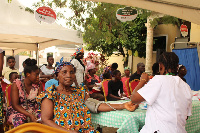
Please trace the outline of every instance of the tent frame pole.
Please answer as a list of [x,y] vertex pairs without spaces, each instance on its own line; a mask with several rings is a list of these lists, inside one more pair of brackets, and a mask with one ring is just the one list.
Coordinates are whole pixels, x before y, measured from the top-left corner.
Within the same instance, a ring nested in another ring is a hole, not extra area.
[[38,68],[39,66],[39,43],[35,44],[37,45],[36,57]]

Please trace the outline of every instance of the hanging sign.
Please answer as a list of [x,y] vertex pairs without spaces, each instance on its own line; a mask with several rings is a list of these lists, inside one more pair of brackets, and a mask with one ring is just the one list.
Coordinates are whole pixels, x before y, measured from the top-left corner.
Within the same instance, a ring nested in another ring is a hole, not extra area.
[[182,24],[180,28],[181,33],[183,37],[186,37],[188,34],[188,30],[187,26]]
[[42,20],[43,21],[47,23],[51,23],[50,24],[55,22],[56,18],[56,14],[55,13],[51,8],[43,6],[44,7],[39,7],[35,12],[35,18],[40,24]]
[[132,7],[124,7],[126,8],[121,8],[117,10],[116,15],[117,19],[121,21],[122,22],[130,21],[134,20],[137,16],[137,10],[135,9],[130,8]]

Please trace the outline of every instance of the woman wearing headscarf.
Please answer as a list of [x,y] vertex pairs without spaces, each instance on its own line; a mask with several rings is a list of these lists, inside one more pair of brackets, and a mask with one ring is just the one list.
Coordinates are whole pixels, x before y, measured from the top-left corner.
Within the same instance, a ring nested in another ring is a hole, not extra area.
[[130,111],[134,111],[137,107],[137,105],[131,105],[131,106],[127,103],[123,104],[111,104],[100,102],[97,100],[90,98],[89,97],[88,89],[84,86],[77,87],[73,87],[71,86],[72,84],[75,80],[75,69],[73,65],[68,62],[64,62],[59,64],[55,71],[56,74],[59,81],[59,86],[57,87],[53,86],[49,87],[46,91],[41,93],[37,98],[38,103],[40,104],[41,110],[41,116],[43,123],[47,125],[58,129],[63,130],[69,133],[76,133],[80,132],[89,133],[98,133],[98,131],[96,131],[92,125],[91,120],[91,112],[96,113],[102,111],[109,111],[125,109],[125,108],[129,110]]
[[100,93],[102,93],[100,85],[98,85],[96,84],[101,82],[99,78],[100,77],[96,75],[96,69],[95,64],[91,63],[90,62],[86,69],[86,73],[85,80],[86,85],[89,90],[90,96],[91,97],[95,99],[97,99],[101,101],[104,101],[105,99],[103,95]]
[[76,69],[76,79],[79,86],[83,81],[84,77],[84,73],[85,67],[82,61],[84,55],[84,51],[83,48],[77,48],[76,52],[72,55],[72,58],[71,62],[74,66]]

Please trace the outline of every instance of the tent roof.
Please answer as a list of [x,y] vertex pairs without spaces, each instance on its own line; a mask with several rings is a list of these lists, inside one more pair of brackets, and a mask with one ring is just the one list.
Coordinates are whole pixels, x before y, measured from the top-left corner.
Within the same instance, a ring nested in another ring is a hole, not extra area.
[[37,50],[37,44],[39,44],[39,49],[43,49],[52,46],[66,44],[74,44],[79,45],[83,43],[83,39],[79,37],[77,31],[65,28],[55,23],[52,24],[42,23],[41,24],[36,21],[34,17],[34,14],[24,11],[24,9],[20,9],[20,5],[21,6],[17,0],[13,0],[10,4],[7,0],[0,0],[0,10],[1,8],[0,15],[0,47],[4,47],[15,48],[31,50]]
[[200,14],[200,0],[84,0],[86,1],[90,1],[101,2],[117,4],[129,6],[136,7],[153,11],[165,14],[172,16],[195,23],[200,25],[200,18],[199,20]]

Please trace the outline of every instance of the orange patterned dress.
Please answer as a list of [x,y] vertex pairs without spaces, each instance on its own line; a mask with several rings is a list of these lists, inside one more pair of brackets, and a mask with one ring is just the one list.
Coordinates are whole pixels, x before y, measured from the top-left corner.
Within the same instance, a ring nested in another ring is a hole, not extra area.
[[37,102],[38,102],[40,106],[42,101],[45,98],[51,99],[54,104],[54,114],[53,121],[58,125],[69,130],[75,130],[81,133],[100,133],[96,130],[95,130],[91,123],[91,115],[90,111],[86,105],[84,103],[85,94],[88,93],[88,90],[83,87],[83,86],[79,88],[73,88],[73,93],[69,95],[62,94],[57,92],[56,89],[57,88],[52,86],[48,88],[47,89],[46,91],[41,93],[37,98]]

